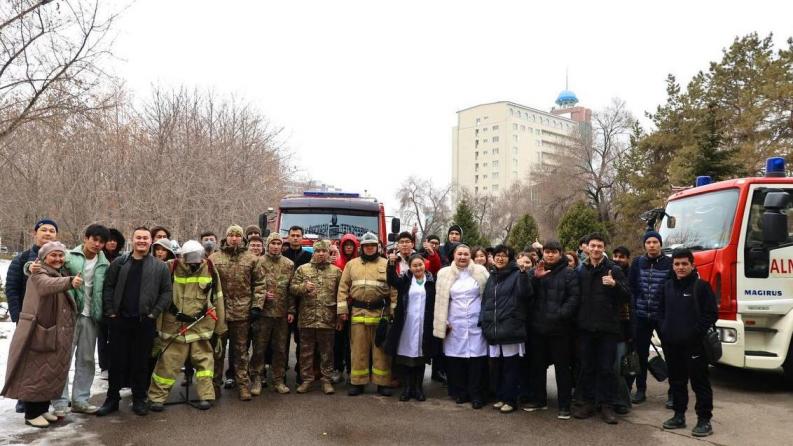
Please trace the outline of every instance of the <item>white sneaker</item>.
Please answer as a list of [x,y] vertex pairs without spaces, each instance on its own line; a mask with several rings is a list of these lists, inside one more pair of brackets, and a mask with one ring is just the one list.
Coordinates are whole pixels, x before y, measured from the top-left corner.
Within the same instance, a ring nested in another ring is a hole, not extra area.
[[500,401],[492,405],[493,409],[494,409],[498,410],[505,405],[505,403],[501,401]]
[[81,403],[73,402],[70,410],[74,413],[93,414],[97,412],[99,408],[89,403]]

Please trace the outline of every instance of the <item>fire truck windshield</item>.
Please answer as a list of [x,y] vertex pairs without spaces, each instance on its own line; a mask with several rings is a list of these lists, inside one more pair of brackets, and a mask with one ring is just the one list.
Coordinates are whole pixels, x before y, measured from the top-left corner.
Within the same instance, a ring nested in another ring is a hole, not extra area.
[[315,235],[321,238],[338,239],[348,232],[360,237],[368,231],[378,235],[378,214],[344,209],[343,213],[333,209],[282,209],[280,219],[280,234],[288,235],[288,229],[293,226],[303,227],[305,235]]
[[727,189],[683,198],[668,202],[665,213],[669,216],[664,216],[659,231],[663,239],[665,250],[669,250],[679,247],[686,247],[696,250],[706,250],[722,248],[728,244],[731,232],[739,195],[738,189]]

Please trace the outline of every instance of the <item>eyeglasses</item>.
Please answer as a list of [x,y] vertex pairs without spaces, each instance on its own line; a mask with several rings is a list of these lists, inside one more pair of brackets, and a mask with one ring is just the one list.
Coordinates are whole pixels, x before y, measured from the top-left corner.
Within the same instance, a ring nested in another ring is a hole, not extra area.
[[504,254],[496,254],[495,256],[494,254],[494,259],[508,259],[508,255]]

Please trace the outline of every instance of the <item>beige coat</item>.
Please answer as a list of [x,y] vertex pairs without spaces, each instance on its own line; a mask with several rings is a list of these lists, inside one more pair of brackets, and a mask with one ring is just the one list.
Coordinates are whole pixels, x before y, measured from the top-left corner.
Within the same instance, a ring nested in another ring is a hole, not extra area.
[[[436,281],[436,292],[433,327],[433,335],[438,338],[444,339],[446,335],[446,328],[448,317],[448,311],[450,296],[450,290],[459,275],[459,269],[453,265],[440,269]],[[479,285],[481,294],[484,290],[489,274],[486,268],[471,261],[467,268],[471,275]]]
[[18,323],[10,346],[4,387],[1,394],[8,398],[36,402],[48,401],[60,397],[67,379],[71,358],[71,351],[75,325],[76,307],[74,299],[65,292],[71,288],[72,277],[62,277],[60,273],[44,265],[42,270],[29,279]]

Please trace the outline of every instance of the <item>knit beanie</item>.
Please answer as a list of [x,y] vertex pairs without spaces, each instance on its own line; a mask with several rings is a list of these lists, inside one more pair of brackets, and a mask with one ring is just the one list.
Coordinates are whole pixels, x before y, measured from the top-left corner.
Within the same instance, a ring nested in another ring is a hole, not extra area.
[[645,233],[643,237],[643,242],[645,242],[650,238],[656,238],[659,242],[662,246],[663,245],[663,241],[661,236],[660,233],[654,230],[650,230],[646,232]]
[[248,238],[251,233],[257,233],[261,234],[261,232],[260,228],[256,225],[248,225],[245,229],[245,237]]
[[226,232],[226,236],[232,235],[236,235],[243,236],[244,234],[242,227],[238,225],[234,224],[234,225],[229,226]]
[[50,225],[54,227],[57,233],[58,231],[58,226],[53,220],[46,218],[42,218],[44,219],[40,219],[35,225],[34,228],[34,232],[38,230],[41,226],[45,225]]
[[461,226],[456,224],[454,224],[450,226],[447,232],[447,236],[451,231],[455,231],[459,232],[462,237],[463,233]]
[[57,241],[51,241],[46,243],[39,249],[38,254],[38,258],[43,261],[49,253],[56,251],[60,251],[64,253],[66,252],[66,247],[61,242]]

